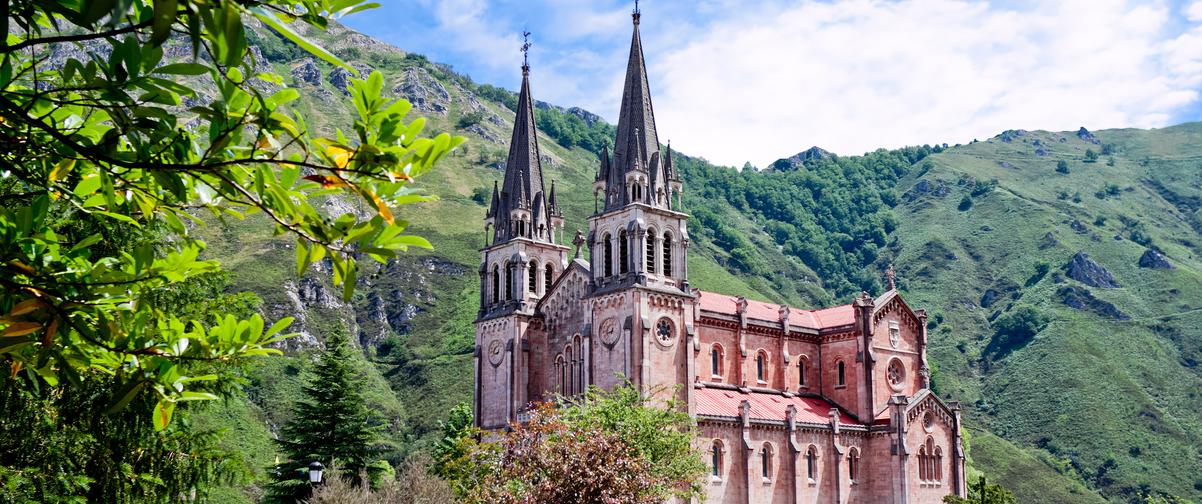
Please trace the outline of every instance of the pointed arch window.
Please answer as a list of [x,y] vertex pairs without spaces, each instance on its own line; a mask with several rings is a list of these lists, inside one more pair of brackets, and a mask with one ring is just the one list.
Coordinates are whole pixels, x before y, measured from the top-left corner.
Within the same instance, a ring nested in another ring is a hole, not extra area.
[[604,276],[613,276],[613,261],[612,238],[610,234],[606,234],[604,237],[603,251],[604,269]]
[[840,360],[837,364],[837,386],[841,387],[846,385],[845,364]]
[[673,276],[673,268],[672,257],[673,253],[672,246],[672,236],[669,232],[665,232],[663,236],[662,245],[661,243],[662,255],[661,270],[664,277],[667,278]]
[[722,373],[722,348],[719,344],[714,344],[711,349],[711,374],[716,377],[720,377]]
[[943,462],[942,453],[941,447],[936,446],[934,452],[934,480],[937,482],[941,482],[943,478],[942,470],[943,466]]
[[492,271],[492,301],[494,304],[500,302],[500,292],[501,288],[500,271],[498,266],[494,264]]
[[629,240],[626,230],[622,230],[619,234],[619,274],[627,274],[629,270]]
[[552,264],[548,263],[545,267],[544,278],[544,295],[550,293],[553,282],[554,275],[553,274],[554,272]]
[[806,473],[810,484],[815,483],[817,476],[817,449],[812,444],[808,449],[805,456],[806,462]]
[[656,269],[655,264],[656,255],[655,252],[655,234],[652,232],[647,232],[645,240],[645,269],[648,274],[654,274]]
[[722,443],[718,440],[714,440],[711,449],[711,474],[714,479],[717,480],[721,478],[722,470]]
[[539,269],[536,261],[531,260],[529,264],[528,271],[528,277],[527,288],[529,293],[533,294],[537,294],[537,277]]
[[565,361],[567,373],[567,378],[566,380],[567,384],[566,388],[567,392],[566,395],[574,395],[576,390],[574,367],[575,369],[575,361],[573,352],[570,344],[565,350],[565,354],[566,356]]
[[510,263],[506,262],[505,267],[505,300],[508,301],[512,299],[513,285],[513,267]]
[[756,373],[757,381],[762,382],[767,382],[767,357],[766,352],[762,351],[757,353],[756,360]]
[[772,446],[768,443],[764,443],[761,450],[761,467],[762,477],[765,479],[770,479],[772,472]]
[[848,473],[849,479],[852,484],[855,484],[859,478],[858,472],[860,467],[860,456],[857,448],[852,447],[849,451],[848,456]]
[[806,370],[806,359],[799,356],[798,361],[798,373],[799,379],[798,381],[799,387],[806,387],[806,378],[805,374]]

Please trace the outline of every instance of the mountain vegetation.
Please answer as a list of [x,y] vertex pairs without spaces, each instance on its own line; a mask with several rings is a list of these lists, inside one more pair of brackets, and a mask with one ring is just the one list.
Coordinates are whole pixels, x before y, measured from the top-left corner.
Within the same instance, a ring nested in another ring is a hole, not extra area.
[[[1202,497],[1202,268],[1202,123],[1152,130],[1006,131],[992,138],[963,145],[936,144],[843,157],[814,147],[760,171],[716,166],[701,158],[673,154],[685,178],[685,210],[693,215],[688,263],[691,283],[699,288],[810,308],[845,302],[860,291],[880,292],[884,268],[895,264],[899,286],[913,306],[927,309],[934,388],[943,397],[964,402],[970,437],[970,480],[985,475],[1025,503],[1169,502]],[[364,260],[347,282],[355,287],[349,297],[331,281],[337,265],[300,247],[311,263],[296,274],[298,243],[262,213],[239,220],[176,211],[190,237],[205,244],[195,261],[218,259],[228,276],[215,277],[207,295],[177,298],[176,305],[221,306],[201,299],[227,296],[237,317],[290,318],[297,336],[274,344],[284,355],[244,364],[245,388],[225,400],[184,408],[187,425],[216,435],[207,446],[239,455],[242,476],[216,480],[211,501],[252,502],[262,496],[277,449],[272,440],[289,421],[324,340],[341,330],[349,335],[364,400],[385,425],[382,459],[397,467],[424,453],[444,450],[444,426],[463,424],[449,415],[455,405],[470,400],[474,320],[478,306],[477,250],[484,244],[485,193],[503,173],[515,95],[332,23],[325,31],[294,25],[295,33],[319,44],[364,75],[380,72],[371,88],[381,99],[402,98],[414,107],[406,120],[424,115],[427,134],[456,132],[469,138],[411,186],[434,198],[405,208],[406,231],[427,238],[433,247],[374,263]],[[276,87],[296,90],[290,106],[316,137],[337,139],[361,120],[352,102],[365,88],[350,86],[351,72],[313,54],[254,18],[246,18],[245,38],[254,72],[281,75]],[[612,141],[614,127],[584,110],[538,104],[544,173],[554,181],[570,229],[585,229],[598,151]],[[372,222],[380,211],[369,199],[321,192],[309,198],[314,212]],[[75,168],[59,181],[54,165],[25,167],[40,189],[73,198],[89,168]],[[195,90],[190,106],[225,102],[222,88],[179,76]],[[53,398],[35,395],[4,399],[36,402],[15,409],[87,407],[39,402]],[[39,207],[7,185],[3,207]],[[0,426],[6,440],[25,431],[5,421]],[[69,45],[51,55],[61,61],[78,50]],[[32,352],[23,375],[40,368]],[[63,205],[47,199],[48,216]],[[155,408],[131,402],[129,412]]]

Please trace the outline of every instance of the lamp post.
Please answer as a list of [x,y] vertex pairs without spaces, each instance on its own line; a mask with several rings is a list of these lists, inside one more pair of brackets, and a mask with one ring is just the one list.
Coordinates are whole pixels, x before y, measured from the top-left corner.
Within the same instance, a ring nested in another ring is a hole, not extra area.
[[314,461],[309,464],[308,469],[309,480],[311,484],[315,485],[322,483],[323,471],[324,467],[319,461]]

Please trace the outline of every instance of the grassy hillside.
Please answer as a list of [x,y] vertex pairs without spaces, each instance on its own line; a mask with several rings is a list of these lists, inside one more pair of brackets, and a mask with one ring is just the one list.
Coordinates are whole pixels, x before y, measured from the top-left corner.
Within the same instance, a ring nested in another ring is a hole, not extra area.
[[[1015,132],[932,156],[927,167],[900,182],[910,200],[898,207],[897,262],[907,291],[921,305],[936,306],[945,321],[933,330],[931,356],[939,366],[940,391],[964,400],[972,417],[998,435],[1022,445],[1040,447],[1068,472],[1110,497],[1124,500],[1155,491],[1196,499],[1202,495],[1202,373],[1197,364],[1202,357],[1202,268],[1199,201],[1202,125],[1190,124],[1154,131],[1121,130],[1092,133]],[[991,324],[1024,304],[1044,312],[1049,323],[1032,338],[998,344],[1000,336]],[[1080,251],[1113,275],[1120,287],[1103,289],[1069,277],[1068,263]],[[1174,269],[1140,268],[1140,258],[1152,248],[1162,252]],[[971,208],[960,209],[975,180],[997,180],[997,188],[973,198]],[[1073,297],[1099,300],[1081,309],[1070,306]],[[922,186],[950,188],[944,195],[921,191]],[[1087,163],[1087,151],[1109,153]],[[1057,172],[1058,161],[1066,161],[1068,173]]]
[[[974,145],[881,151],[858,157],[809,157],[762,172],[739,172],[680,155],[688,210],[694,214],[689,263],[691,282],[699,288],[810,307],[844,301],[861,289],[878,290],[885,265],[895,262],[903,289],[915,305],[931,309],[931,354],[938,393],[965,402],[973,432],[973,466],[1013,488],[1023,502],[1129,501],[1150,492],[1202,499],[1202,376],[1196,363],[1202,360],[1202,272],[1201,157],[1190,156],[1202,145],[1202,125],[1188,125],[1156,131],[1096,131],[1096,143],[1075,133],[1013,132]],[[213,415],[216,425],[257,425],[230,440],[262,452],[267,436],[284,418],[308,349],[339,327],[355,335],[376,372],[366,386],[396,426],[397,456],[427,447],[450,406],[470,399],[472,335],[478,292],[477,266],[487,191],[500,178],[512,119],[511,92],[477,84],[447,68],[335,26],[326,34],[311,34],[359,69],[384,72],[388,90],[415,103],[415,113],[429,117],[428,129],[461,133],[470,141],[419,183],[440,200],[405,210],[414,230],[436,244],[433,252],[420,252],[360,277],[355,299],[342,303],[319,267],[302,279],[294,277],[292,243],[273,236],[270,224],[256,219],[202,228],[211,256],[221,258],[235,274],[235,287],[259,293],[267,316],[298,316],[291,357],[262,368],[250,389],[251,404]],[[545,176],[554,181],[571,230],[584,229],[597,162],[593,149],[613,128],[582,111],[539,105]],[[350,125],[339,70],[309,59],[267,31],[256,31],[251,38],[268,63],[304,95],[299,105],[311,127],[326,130]],[[1109,272],[1121,287],[1100,289],[1071,279],[1066,265],[1080,251]],[[1150,247],[1161,251],[1175,269],[1140,268],[1137,262]],[[352,204],[332,199],[330,212],[361,211]],[[540,88],[536,69],[531,83],[536,99]],[[1096,162],[1084,163],[1087,148],[1098,155]],[[1059,160],[1067,161],[1068,174],[1055,171]]]

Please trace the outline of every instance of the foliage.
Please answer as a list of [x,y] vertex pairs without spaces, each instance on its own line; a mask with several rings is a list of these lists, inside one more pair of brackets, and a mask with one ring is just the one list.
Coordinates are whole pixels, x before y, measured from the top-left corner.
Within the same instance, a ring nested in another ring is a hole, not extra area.
[[992,322],[995,332],[985,352],[999,358],[1030,342],[1049,322],[1049,318],[1037,308],[1024,304],[1016,307]]
[[1059,160],[1056,164],[1056,172],[1064,174],[1070,174],[1070,169],[1067,160]]
[[625,503],[654,503],[675,497],[687,500],[699,496],[705,468],[698,453],[692,447],[694,428],[692,420],[675,401],[655,401],[642,396],[633,387],[625,386],[607,394],[594,388],[578,401],[561,407],[546,403],[534,405],[527,422],[515,425],[498,443],[477,441],[481,434],[470,426],[470,411],[462,404],[452,411],[451,420],[443,425],[444,436],[436,451],[433,472],[451,481],[453,488],[468,502],[509,503],[540,502]]
[[470,127],[480,123],[484,119],[484,114],[483,110],[477,110],[462,114],[456,124],[461,129]]
[[433,461],[431,472],[450,481],[458,495],[466,496],[470,489],[477,485],[481,475],[471,473],[481,466],[473,459],[479,450],[476,438],[479,433],[474,427],[472,410],[468,404],[461,403],[453,407],[446,422],[440,422],[442,436],[433,449]]
[[276,481],[272,486],[270,496],[277,501],[285,502],[306,496],[310,490],[307,478],[307,467],[315,460],[326,466],[341,469],[357,485],[365,484],[359,474],[366,473],[374,478],[383,467],[372,463],[379,458],[382,424],[374,411],[369,408],[360,390],[363,372],[355,366],[353,352],[343,332],[337,332],[326,338],[326,348],[315,365],[303,391],[304,398],[294,404],[293,419],[283,426],[279,444],[287,459],[275,467]]
[[[217,397],[195,389],[196,382],[215,379],[213,375],[187,376],[182,361],[226,361],[270,354],[289,318],[267,327],[258,315],[240,320],[228,316],[213,324],[168,314],[147,301],[151,293],[219,270],[219,262],[199,258],[206,244],[191,236],[184,221],[200,222],[194,214],[203,210],[222,220],[261,212],[275,223],[277,233],[295,236],[298,270],[327,257],[348,299],[356,282],[356,257],[363,254],[382,262],[411,246],[429,247],[427,240],[403,233],[408,223],[393,216],[392,207],[428,199],[407,186],[462,140],[444,134],[432,139],[419,136],[425,121],[404,122],[409,103],[381,99],[383,80],[379,74],[352,83],[351,91],[357,115],[353,141],[340,132],[333,138],[312,137],[303,119],[287,108],[299,95],[274,74],[257,74],[242,19],[252,16],[308,52],[333,64],[346,65],[290,28],[293,22],[323,29],[329,18],[370,7],[359,0],[279,0],[261,1],[137,0],[124,2],[5,2],[0,67],[0,162],[5,175],[0,181],[4,208],[0,210],[0,314],[0,351],[15,374],[24,370],[48,386],[80,381],[88,369],[112,374],[118,383],[106,409],[119,410],[148,390],[159,399],[153,411],[155,428],[166,428],[178,403]],[[348,213],[335,219],[324,218],[311,198],[335,193],[355,195],[376,211],[369,219]],[[105,246],[119,228],[139,228],[162,222],[176,237],[126,250]],[[75,44],[86,58],[69,57],[60,65],[40,64],[56,49]],[[194,84],[207,82],[216,94],[208,104],[182,109],[181,103],[199,98]],[[190,50],[191,59],[181,62],[164,61],[165,51],[174,48]],[[86,234],[70,224],[86,215],[102,224]]]
[[970,209],[973,205],[973,198],[969,195],[965,195],[961,200],[957,208],[961,211],[966,211]]
[[1085,153],[1083,162],[1088,163],[1096,163],[1098,159],[1098,154],[1091,149],[1087,149]]
[[876,291],[880,288],[879,275],[869,266],[878,260],[887,244],[886,236],[898,226],[890,207],[897,202],[892,187],[913,165],[940,148],[924,146],[887,151],[882,149],[861,156],[849,157],[836,156],[808,162],[800,169],[764,171],[738,170],[714,166],[700,159],[674,154],[674,162],[687,180],[696,181],[685,194],[686,209],[698,223],[697,235],[730,254],[730,265],[740,273],[769,275],[774,270],[766,264],[761,246],[752,242],[746,231],[739,228],[714,201],[725,202],[736,212],[749,218],[764,228],[784,254],[798,260],[817,274],[826,290],[836,297],[849,297],[863,290]]
[[387,479],[373,488],[363,485],[356,486],[350,478],[343,477],[339,471],[329,471],[322,484],[316,488],[307,504],[453,504],[457,501],[447,482],[431,474],[428,470],[430,459],[424,455],[417,455],[406,461],[397,477]]
[[694,423],[675,396],[676,390],[670,389],[654,390],[644,395],[628,383],[607,393],[591,386],[582,399],[563,409],[563,417],[569,423],[585,429],[595,429],[615,434],[629,445],[635,454],[649,462],[651,480],[659,486],[652,491],[663,496],[671,495],[686,501],[702,494],[701,481],[706,469],[700,455],[691,444],[696,433]]
[[945,496],[943,500],[944,504],[1017,504],[1017,501],[1011,492],[997,484],[988,482],[985,476],[981,475],[978,481],[969,485],[969,490],[967,499],[952,495]]

